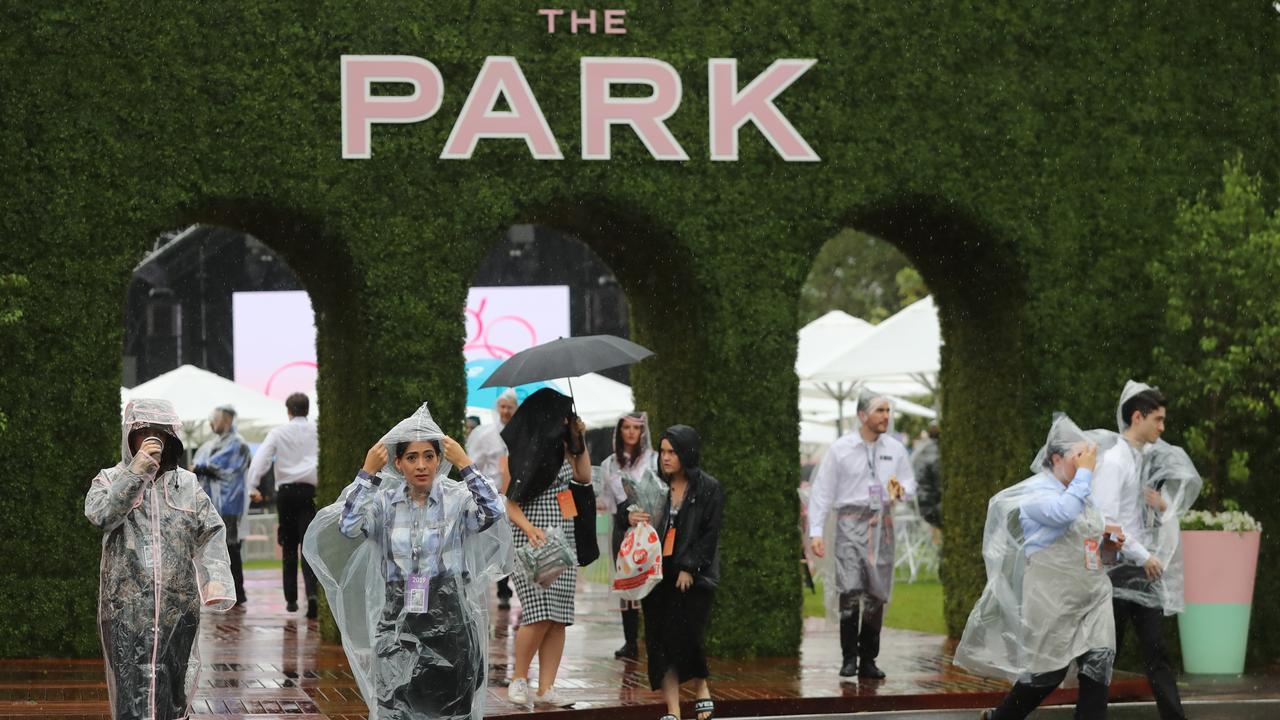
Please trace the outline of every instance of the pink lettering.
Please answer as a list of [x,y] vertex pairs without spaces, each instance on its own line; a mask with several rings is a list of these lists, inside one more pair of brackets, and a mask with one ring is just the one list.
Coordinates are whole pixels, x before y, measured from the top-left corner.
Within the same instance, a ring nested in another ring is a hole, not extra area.
[[[371,128],[374,123],[416,123],[430,118],[440,109],[443,96],[443,79],[437,67],[425,59],[409,56],[381,55],[342,55],[341,60],[341,91],[342,155],[343,159],[366,159],[371,157]],[[371,85],[375,82],[397,82],[413,85],[413,94],[400,96],[371,96]]]
[[738,130],[748,122],[752,122],[786,161],[819,162],[819,157],[789,121],[773,104],[773,100],[815,64],[816,60],[783,59],[775,61],[740,92],[737,88],[737,60],[730,58],[709,60],[710,128],[711,160],[716,161],[737,161],[739,155]]
[[618,9],[612,9],[603,11],[604,21],[604,34],[626,34],[626,30],[624,26],[626,10]]
[[[656,159],[684,161],[689,158],[663,122],[679,108],[682,95],[682,83],[676,70],[666,62],[649,58],[582,57],[581,62],[581,91],[582,155],[583,159],[606,160],[611,157],[611,126],[616,125],[629,125]],[[652,87],[652,94],[644,98],[612,98],[609,89],[614,84],[644,84]]]
[[539,9],[536,14],[546,16],[547,20],[547,32],[552,35],[555,31],[556,17],[564,14],[564,10],[560,9]]
[[[562,154],[542,111],[516,59],[504,56],[492,56],[487,58],[474,84],[441,154],[441,159],[470,159],[480,138],[509,138],[524,139],[534,159],[563,159]],[[493,110],[499,96],[505,97],[511,109],[507,111]]]
[[586,18],[580,18],[577,10],[570,10],[570,28],[572,34],[577,34],[579,26],[584,26],[588,27],[588,32],[592,34],[596,33],[596,10],[588,10]]

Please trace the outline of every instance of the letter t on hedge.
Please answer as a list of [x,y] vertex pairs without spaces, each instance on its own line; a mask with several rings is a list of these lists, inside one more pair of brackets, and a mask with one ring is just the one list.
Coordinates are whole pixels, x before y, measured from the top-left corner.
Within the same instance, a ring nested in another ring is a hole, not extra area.
[[[374,123],[416,123],[430,118],[440,109],[443,95],[443,79],[437,67],[428,60],[412,56],[384,55],[342,55],[341,63],[342,158],[347,159],[367,159],[371,157],[371,128]],[[373,96],[371,91],[373,82],[404,83],[414,86],[411,95]]]

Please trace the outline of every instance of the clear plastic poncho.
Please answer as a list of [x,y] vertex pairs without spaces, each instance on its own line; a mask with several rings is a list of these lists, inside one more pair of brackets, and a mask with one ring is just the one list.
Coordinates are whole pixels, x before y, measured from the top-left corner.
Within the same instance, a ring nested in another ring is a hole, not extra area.
[[[129,402],[123,415],[120,463],[97,473],[85,498],[85,516],[104,532],[100,571],[99,623],[112,716],[117,720],[148,718],[154,720],[186,717],[201,665],[197,642],[202,604],[222,612],[234,605],[235,597],[223,522],[193,474],[175,466],[181,451],[181,422],[169,401],[139,398]],[[129,434],[148,427],[163,430],[165,448],[159,463],[147,456],[135,458],[130,446]]]
[[[1150,607],[1161,607],[1165,615],[1178,614],[1185,609],[1180,520],[1192,507],[1202,487],[1203,481],[1185,450],[1160,440],[1143,448],[1139,467],[1138,502],[1142,510],[1145,548],[1158,560],[1164,569],[1160,578],[1154,582],[1148,581],[1143,569],[1131,563],[1122,562],[1111,570],[1114,597]],[[1146,384],[1128,380],[1117,407],[1117,421],[1122,433],[1128,426],[1121,409],[1126,401],[1151,387]],[[1159,493],[1163,508],[1153,508],[1146,500],[1145,492],[1149,488]]]
[[988,582],[970,615],[954,657],[955,664],[978,674],[1038,685],[1040,675],[1053,672],[1077,662],[1079,673],[1109,685],[1116,648],[1111,585],[1100,559],[1104,522],[1101,514],[1089,501],[1068,525],[1055,528],[1027,522],[1022,510],[1032,504],[1051,502],[1065,493],[1064,484],[1045,463],[1052,454],[1075,455],[1089,442],[1099,445],[1099,453],[1116,442],[1117,434],[1100,430],[1084,432],[1064,414],[1056,415],[1047,440],[1031,466],[1033,476],[994,495],[989,502],[982,548]]
[[[869,447],[856,429],[833,443],[812,476],[808,508],[810,527],[816,522],[822,522],[825,556],[814,563],[822,578],[827,620],[832,623],[857,614],[863,597],[887,604],[892,596],[896,555],[894,516],[893,511],[899,500],[908,500],[916,494],[917,488],[909,451],[886,431]],[[859,473],[867,471],[868,499],[852,504],[838,504],[839,484],[855,470]],[[892,404],[888,397],[865,391],[858,401],[858,413],[873,411],[881,404]],[[894,482],[901,486],[903,495],[896,500],[890,496],[889,485]],[[832,499],[823,502],[816,495],[828,491]],[[819,520],[815,513],[825,516]]]
[[[322,584],[342,637],[343,646],[372,720],[383,718],[483,718],[487,676],[489,618],[486,589],[497,579],[509,574],[512,560],[511,531],[504,512],[489,526],[477,530],[467,517],[476,515],[477,505],[465,483],[446,478],[451,466],[441,457],[430,498],[442,503],[440,524],[429,526],[440,542],[424,544],[439,551],[439,574],[432,576],[425,613],[410,613],[406,602],[405,557],[393,548],[401,541],[395,521],[397,493],[403,495],[404,477],[395,466],[396,446],[403,442],[441,440],[444,436],[424,403],[413,415],[398,424],[379,440],[387,447],[388,462],[378,474],[382,481],[356,509],[360,479],[345,488],[336,502],[318,511],[303,540],[303,553]],[[350,499],[350,514],[360,513],[360,521],[349,526],[358,537],[343,535],[343,516]]]
[[252,459],[252,454],[246,441],[239,435],[233,409],[222,407],[217,410],[231,413],[232,419],[229,429],[223,435],[215,435],[200,446],[193,459],[192,465],[194,469],[207,469],[211,473],[200,478],[202,487],[213,502],[218,513],[223,516],[238,516],[237,537],[228,539],[234,542],[241,542],[247,535],[247,524],[244,519],[249,509],[249,496],[246,489],[246,474]]

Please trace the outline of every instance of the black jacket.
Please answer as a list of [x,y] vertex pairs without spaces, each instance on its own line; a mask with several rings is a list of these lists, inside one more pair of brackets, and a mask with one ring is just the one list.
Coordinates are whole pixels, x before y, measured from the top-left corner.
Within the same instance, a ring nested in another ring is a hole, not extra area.
[[[694,577],[696,584],[710,588],[717,587],[720,576],[719,539],[725,500],[719,481],[699,468],[699,437],[693,428],[677,424],[664,432],[661,439],[668,440],[679,457],[689,482],[684,499],[675,523],[676,535],[671,564],[677,570],[689,571]],[[659,537],[664,537],[671,520],[669,514],[659,531]]]

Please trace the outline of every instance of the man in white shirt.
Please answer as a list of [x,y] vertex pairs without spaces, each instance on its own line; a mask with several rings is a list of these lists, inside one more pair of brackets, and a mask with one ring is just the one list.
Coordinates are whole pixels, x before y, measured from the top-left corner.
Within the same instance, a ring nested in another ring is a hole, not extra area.
[[[1113,596],[1117,650],[1121,645],[1126,624],[1132,622],[1138,635],[1146,671],[1162,720],[1180,720],[1185,718],[1174,673],[1168,661],[1161,630],[1163,610],[1151,585],[1160,581],[1165,569],[1149,548],[1152,539],[1145,521],[1147,507],[1163,511],[1165,501],[1157,490],[1142,487],[1144,448],[1160,439],[1165,427],[1167,400],[1158,390],[1130,380],[1121,396],[1119,423],[1123,439],[1101,457],[1092,488],[1094,502],[1109,524],[1121,525],[1126,539],[1116,567],[1110,571],[1111,582],[1118,590]],[[1119,588],[1131,588],[1136,585],[1146,590],[1136,597],[1149,598],[1148,602],[1137,602],[1133,594],[1119,592]]]
[[[501,432],[518,408],[518,397],[514,389],[507,388],[499,397],[496,403],[497,422],[482,424],[475,428],[466,438],[466,453],[472,458],[479,472],[501,484],[498,490],[505,496],[510,480],[510,474],[507,462],[508,449],[501,436]],[[503,578],[497,582],[498,609],[509,609],[512,592],[507,578]]]
[[915,494],[916,484],[908,450],[897,440],[886,434],[892,413],[887,397],[868,393],[859,398],[857,409],[861,428],[837,440],[828,450],[814,475],[808,513],[810,545],[817,558],[826,556],[823,534],[828,512],[835,511],[838,523],[833,549],[834,578],[839,600],[840,630],[842,656],[840,675],[882,680],[886,675],[874,664],[879,652],[884,606],[890,598],[893,580],[894,549],[891,504]]
[[[315,425],[308,420],[309,400],[305,394],[295,393],[287,398],[285,404],[290,419],[288,423],[271,430],[253,458],[246,479],[251,498],[256,502],[263,498],[258,490],[261,479],[274,461],[275,467],[278,521],[278,541],[283,549],[283,589],[289,613],[298,611],[297,582],[297,568],[299,560],[299,548],[308,526],[316,513],[314,498],[318,481],[318,437]],[[307,618],[317,618],[318,608],[316,576],[303,558],[302,568],[308,604]]]

